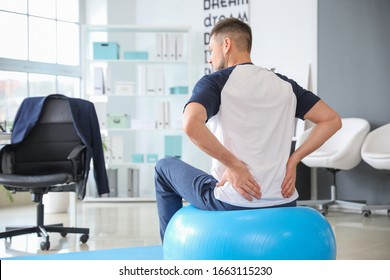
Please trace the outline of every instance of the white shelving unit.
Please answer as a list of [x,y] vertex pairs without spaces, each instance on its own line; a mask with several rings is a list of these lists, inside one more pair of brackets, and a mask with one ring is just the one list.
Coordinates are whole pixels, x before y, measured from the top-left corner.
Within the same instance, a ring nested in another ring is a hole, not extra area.
[[[191,34],[189,26],[148,26],[126,25],[85,25],[82,30],[83,68],[83,88],[84,98],[88,99],[95,103],[101,128],[104,143],[107,148],[105,155],[111,191],[112,195],[108,197],[97,197],[95,193],[96,188],[91,176],[85,201],[111,202],[130,201],[155,201],[154,186],[154,169],[155,161],[165,156],[174,150],[179,151],[177,155],[185,159],[185,148],[188,144],[181,128],[182,111],[191,91]],[[97,42],[107,42],[106,47],[119,46],[118,57],[96,58],[97,52],[93,44]]]

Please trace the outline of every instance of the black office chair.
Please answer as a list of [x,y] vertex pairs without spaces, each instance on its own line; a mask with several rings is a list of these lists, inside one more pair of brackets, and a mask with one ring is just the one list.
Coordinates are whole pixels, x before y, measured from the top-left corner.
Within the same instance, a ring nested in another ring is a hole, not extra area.
[[0,183],[11,192],[30,192],[32,196],[32,201],[37,203],[37,225],[26,228],[6,227],[6,231],[0,233],[0,238],[7,238],[8,243],[13,236],[35,233],[45,240],[40,244],[41,250],[49,250],[50,244],[48,232],[58,232],[63,238],[69,233],[81,234],[80,241],[84,244],[89,238],[89,228],[64,227],[63,224],[44,225],[44,213],[43,196],[49,192],[76,192],[78,186],[83,185],[87,178],[85,162],[86,150],[73,125],[71,110],[68,99],[55,96],[46,100],[42,111],[37,123],[23,141],[17,144],[10,144],[3,146],[0,152]]

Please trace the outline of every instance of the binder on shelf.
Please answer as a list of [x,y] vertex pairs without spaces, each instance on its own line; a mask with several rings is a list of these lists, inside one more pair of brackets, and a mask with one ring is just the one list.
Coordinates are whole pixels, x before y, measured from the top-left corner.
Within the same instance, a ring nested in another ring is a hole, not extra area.
[[167,33],[168,49],[168,60],[175,60],[176,58],[176,34],[172,33]]
[[163,121],[164,119],[164,129],[169,129],[170,127],[170,104],[167,100],[165,103],[164,101],[164,111],[163,109],[164,116]]
[[158,95],[162,95],[165,93],[164,86],[164,69],[160,67],[154,69],[154,74],[152,77],[147,77],[150,79],[155,79],[155,94]]
[[137,74],[138,82],[138,95],[145,95],[147,90],[147,66],[145,65],[138,65],[138,76]]
[[127,176],[128,176],[127,181],[128,186],[127,193],[128,197],[139,197],[139,170],[134,168],[128,168],[127,173],[128,173]]
[[123,162],[124,146],[124,137],[115,135],[116,136],[110,136],[111,140],[112,162],[114,163],[118,163]]
[[106,69],[105,78],[105,82],[104,84],[105,88],[104,93],[107,94],[111,94],[112,92],[112,72],[110,67],[107,67]]
[[156,36],[156,59],[161,60],[163,59],[164,40],[164,35],[161,33],[157,33]]
[[123,162],[123,158],[124,150],[123,152],[124,146],[124,140],[122,136],[108,136],[110,137],[105,137],[103,138],[103,142],[106,147],[104,152],[105,160],[108,163],[119,163]]
[[169,129],[170,127],[170,103],[167,101],[162,101],[157,104],[156,129]]
[[107,104],[108,103],[104,102],[95,101],[94,103],[95,111],[96,111],[100,129],[104,130],[107,129]]
[[165,102],[159,102],[157,105],[157,109],[156,124],[156,128],[159,129],[164,129],[165,119],[164,121],[165,111]]
[[[107,171],[108,184],[110,192],[107,196],[110,197],[117,197],[118,195],[118,170],[115,168],[107,168],[106,173]],[[89,171],[88,181],[87,184],[86,195],[90,197],[98,198],[99,196],[97,189],[96,181],[95,180],[93,175],[94,171],[92,167]],[[102,196],[106,196],[107,195],[102,195]]]
[[103,68],[101,67],[94,67],[93,71],[94,89],[94,94],[97,95],[103,95],[105,92],[104,73]]
[[149,95],[162,95],[164,92],[164,69],[160,67],[150,66],[146,66],[146,93]]
[[107,171],[108,182],[110,193],[109,192],[109,197],[117,197],[118,195],[118,170],[115,168],[108,168]]
[[176,60],[183,60],[184,58],[184,45],[183,34],[179,34],[181,33],[177,34],[176,35]]

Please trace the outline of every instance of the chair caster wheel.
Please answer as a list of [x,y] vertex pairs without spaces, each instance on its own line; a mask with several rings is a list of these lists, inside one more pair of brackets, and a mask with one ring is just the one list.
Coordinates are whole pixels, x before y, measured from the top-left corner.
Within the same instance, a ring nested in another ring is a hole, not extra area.
[[83,234],[80,238],[80,242],[85,243],[88,241],[89,237],[89,235],[87,234]]
[[362,213],[364,217],[370,217],[371,213],[372,214],[370,210],[364,210],[366,211],[362,211],[364,212]]
[[46,242],[42,242],[40,243],[40,247],[42,251],[49,250],[50,246],[50,242],[48,241]]
[[12,245],[12,238],[10,237],[8,238],[6,238],[5,241],[5,245],[6,249],[9,249]]
[[320,213],[324,216],[326,216],[328,213],[328,208],[326,207],[322,209],[321,208]]
[[67,235],[67,233],[60,233],[60,234],[62,237],[66,237]]

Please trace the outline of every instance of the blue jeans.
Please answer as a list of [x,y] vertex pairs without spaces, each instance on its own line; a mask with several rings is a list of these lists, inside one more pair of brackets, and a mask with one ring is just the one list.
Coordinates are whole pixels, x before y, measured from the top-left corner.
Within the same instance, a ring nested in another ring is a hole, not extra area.
[[[157,161],[155,168],[155,182],[157,206],[159,217],[161,241],[163,241],[165,231],[169,221],[178,210],[183,207],[183,198],[198,209],[205,210],[243,210],[248,208],[241,207],[222,202],[214,197],[214,189],[218,181],[213,176],[186,163],[175,157],[167,157]],[[296,206],[296,201],[290,203],[276,206],[283,207]]]

